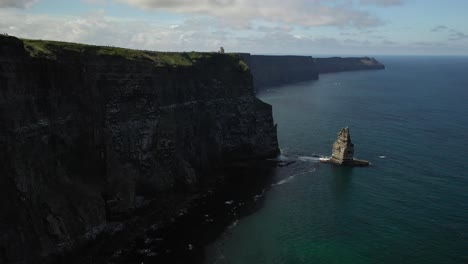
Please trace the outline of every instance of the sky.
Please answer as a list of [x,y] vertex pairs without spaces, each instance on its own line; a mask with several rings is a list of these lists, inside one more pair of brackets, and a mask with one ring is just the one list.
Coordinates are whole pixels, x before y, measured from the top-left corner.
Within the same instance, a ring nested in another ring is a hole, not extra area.
[[217,51],[222,45],[227,52],[247,52],[255,54],[290,54],[319,56],[328,55],[468,55],[468,0],[0,0],[0,32],[23,38],[52,40],[160,51]]

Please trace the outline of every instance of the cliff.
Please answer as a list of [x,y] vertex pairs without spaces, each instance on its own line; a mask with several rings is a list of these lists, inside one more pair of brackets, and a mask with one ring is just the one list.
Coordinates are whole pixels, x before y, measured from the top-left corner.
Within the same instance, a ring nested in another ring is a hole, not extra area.
[[278,86],[298,82],[318,79],[318,71],[317,66],[313,58],[309,56],[276,56],[258,55],[242,54],[242,55],[250,68],[253,76],[254,87],[258,91],[271,86]]
[[235,160],[273,157],[279,153],[271,106],[255,98],[250,70],[239,55],[208,53],[164,53],[46,41],[21,40],[13,37],[0,36],[0,263],[20,262],[37,263],[37,259],[73,247],[76,241],[92,236],[110,221],[124,217],[145,201],[157,195],[195,189],[202,183],[210,180],[212,168]]
[[343,58],[339,57],[323,58],[314,58],[310,56],[284,56],[262,55],[253,55],[243,53],[242,56],[250,68],[253,76],[253,80],[256,91],[260,91],[269,87],[285,85],[292,83],[319,79],[319,73],[325,73],[340,72],[349,71],[385,69],[384,65],[373,58],[365,57],[357,57]]
[[320,73],[325,73],[340,72],[349,71],[370,70],[374,70],[385,69],[385,66],[374,58],[366,57],[352,57],[348,58],[334,57],[329,58],[316,58],[315,60],[317,64],[318,69]]

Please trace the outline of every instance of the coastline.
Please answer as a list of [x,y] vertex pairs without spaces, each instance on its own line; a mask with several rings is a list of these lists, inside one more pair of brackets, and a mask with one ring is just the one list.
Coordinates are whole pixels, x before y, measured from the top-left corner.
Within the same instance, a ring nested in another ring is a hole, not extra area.
[[60,256],[53,256],[47,259],[44,263],[145,263],[149,262],[160,263],[189,263],[202,264],[205,260],[205,246],[214,241],[234,222],[245,216],[253,213],[261,208],[263,196],[267,188],[271,186],[278,162],[270,160],[258,160],[233,163],[214,172],[218,175],[216,182],[210,183],[199,192],[191,194],[190,198],[180,196],[168,198],[171,202],[165,201],[149,205],[143,210],[152,212],[147,214],[140,212],[120,230],[114,233],[104,232],[77,249]]

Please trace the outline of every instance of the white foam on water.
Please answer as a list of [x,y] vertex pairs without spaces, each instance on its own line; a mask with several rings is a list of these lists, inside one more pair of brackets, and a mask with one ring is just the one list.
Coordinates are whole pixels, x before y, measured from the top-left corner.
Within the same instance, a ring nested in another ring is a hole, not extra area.
[[264,196],[265,193],[265,189],[263,189],[261,193],[257,195],[256,195],[252,198],[256,201],[260,198]]
[[281,180],[278,182],[271,185],[271,186],[275,186],[284,184],[290,182],[297,176],[309,173],[315,172],[316,171],[315,167],[314,169],[305,171],[295,174],[292,175],[285,179]]
[[236,227],[238,225],[239,221],[240,220],[236,220],[232,223],[230,223],[232,224],[228,226],[228,229],[232,229]]
[[379,158],[384,159],[387,157],[385,156],[379,156]]
[[272,184],[272,186],[281,185],[286,183],[294,179],[295,177],[295,175],[293,175],[291,176],[286,179],[280,181],[276,183]]
[[290,159],[285,155],[281,153],[280,155],[276,157],[276,160],[281,161],[286,161]]
[[320,161],[320,157],[316,157],[304,156],[299,156],[298,159],[302,161],[311,161],[316,162]]

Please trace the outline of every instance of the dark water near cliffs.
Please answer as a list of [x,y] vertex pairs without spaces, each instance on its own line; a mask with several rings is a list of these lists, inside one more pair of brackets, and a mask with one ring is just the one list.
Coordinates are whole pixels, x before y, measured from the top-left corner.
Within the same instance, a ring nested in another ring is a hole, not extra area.
[[[207,263],[257,264],[264,263],[426,263],[468,263],[468,57],[380,57],[387,69],[383,71],[365,71],[320,75],[321,80],[279,87],[259,94],[260,98],[273,105],[282,151],[286,157],[298,161],[277,173],[275,183],[265,193],[262,209],[232,224],[216,242],[207,248]],[[349,126],[356,149],[356,157],[371,160],[372,166],[367,168],[339,168],[317,162],[312,155],[328,155],[337,133],[342,126]]]

